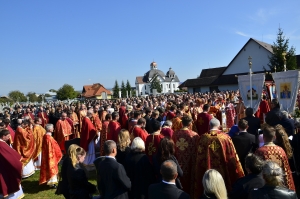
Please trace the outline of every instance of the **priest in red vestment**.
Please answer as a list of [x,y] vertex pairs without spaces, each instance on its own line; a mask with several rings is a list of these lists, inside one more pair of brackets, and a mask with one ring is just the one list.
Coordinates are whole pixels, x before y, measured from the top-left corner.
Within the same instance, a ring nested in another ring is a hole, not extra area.
[[139,120],[142,116],[142,112],[140,111],[134,111],[133,119],[129,121],[128,126],[128,131],[131,132],[133,127],[137,124],[138,118]]
[[221,174],[223,178],[228,192],[230,191],[233,184],[238,179],[244,176],[244,173],[237,154],[231,139],[228,135],[224,133],[219,130],[220,125],[220,121],[214,117],[210,122],[211,130],[205,134],[201,135],[199,140],[196,158],[195,170],[194,171],[195,176],[194,191],[194,198],[198,198],[203,194],[203,190],[202,179],[205,172],[209,169],[215,169]]
[[45,112],[42,106],[40,108],[40,112],[38,114],[39,119],[40,118],[42,122],[41,126],[44,128],[45,128],[45,125],[48,124],[49,120],[47,113]]
[[229,98],[227,98],[226,101],[225,113],[226,117],[226,125],[229,130],[232,126],[234,126],[235,122],[235,120],[236,114],[234,105],[231,103]]
[[75,107],[73,106],[71,106],[71,111],[70,109],[69,116],[70,120],[72,120],[73,126],[73,133],[75,138],[80,138],[80,134],[79,130],[80,132],[79,125],[79,120],[77,114],[75,112]]
[[[0,160],[1,164],[0,169],[0,198],[5,197],[9,197],[13,195],[16,193],[20,192],[20,185],[22,177],[22,163],[20,162],[21,158],[22,158],[20,154],[14,150],[6,143],[9,139],[10,135],[8,130],[0,130]],[[23,191],[20,196],[20,198],[22,197],[23,193]]]
[[207,104],[206,103],[203,107],[203,112],[199,114],[198,113],[196,124],[195,124],[199,135],[201,135],[208,132],[210,130],[209,123],[212,118],[212,115],[208,113],[210,110],[210,106]]
[[146,139],[148,135],[148,133],[145,129],[146,125],[146,119],[142,118],[140,118],[137,123],[138,124],[134,126],[132,130],[132,132],[130,132],[130,136],[131,142],[134,138],[139,137],[145,142],[146,142]]
[[29,126],[30,126],[30,122],[28,120],[24,120],[21,125],[17,127],[15,135],[14,143],[13,144],[13,148],[22,156],[21,161],[23,165],[22,177],[25,178],[30,176],[34,174],[35,172],[34,164],[32,159],[34,154],[35,148],[35,142],[33,133]]
[[177,159],[180,166],[183,171],[184,175],[180,178],[180,181],[183,187],[183,190],[190,195],[193,195],[194,186],[190,186],[194,183],[194,177],[195,177],[193,172],[195,164],[195,157],[197,153],[197,145],[199,141],[199,135],[195,132],[189,129],[189,127],[192,123],[193,121],[191,117],[187,116],[183,116],[182,121],[183,127],[181,130],[174,132],[172,138],[175,144],[175,156]]
[[26,111],[27,112],[23,114],[23,118],[24,117],[28,116],[31,120],[35,120],[33,119],[35,118],[30,109],[31,108],[27,108]]
[[99,107],[97,106],[95,106],[93,111],[94,111],[92,115],[92,119],[93,125],[94,125],[97,132],[97,133],[101,131],[102,127],[102,123],[99,117],[98,113]]
[[104,144],[107,139],[108,130],[108,126],[110,122],[112,119],[111,114],[106,114],[105,119],[102,123],[102,129],[100,135],[100,156],[104,156],[105,155],[104,150]]
[[121,126],[119,122],[118,123],[119,116],[117,112],[113,112],[112,115],[112,119],[109,124],[108,127],[107,141],[108,140],[112,140],[116,142],[117,144],[118,142],[118,135],[121,129]]
[[3,121],[5,125],[5,129],[9,130],[10,134],[10,139],[6,142],[10,145],[12,145],[14,140],[15,135],[15,131],[11,128],[10,123],[10,119],[7,118],[3,120]]
[[176,111],[176,115],[172,120],[172,129],[174,132],[179,130],[183,127],[182,125],[182,121],[181,119],[183,115],[181,111],[179,110]]
[[167,121],[168,120],[171,120],[172,122],[172,120],[176,115],[176,107],[177,109],[176,105],[172,104],[174,105],[171,105],[170,109],[166,116]]
[[266,115],[270,110],[269,104],[267,100],[266,101],[266,97],[267,96],[263,95],[262,100],[260,103],[259,107],[260,111],[259,113],[259,117],[261,121],[261,123],[264,123],[265,121],[265,117]]
[[67,114],[66,113],[62,113],[61,117],[62,118],[58,120],[55,127],[54,139],[56,140],[60,147],[64,155],[65,153],[66,155],[65,142],[69,140],[69,137],[72,133],[72,128],[68,121],[66,120],[67,116]]
[[94,139],[97,135],[97,133],[96,129],[91,120],[93,119],[93,113],[90,109],[87,113],[87,116],[83,118],[82,123],[82,127],[80,137],[80,145],[86,152],[86,157],[84,161],[84,164],[88,165],[92,165],[94,160],[95,160],[95,144]]
[[35,141],[35,146],[36,144],[35,150],[33,156],[34,165],[36,170],[40,170],[41,163],[42,157],[42,153],[41,155],[42,150],[42,146],[43,138],[46,132],[46,130],[41,126],[42,122],[41,118],[35,118],[34,122],[35,122],[34,126],[33,127],[33,134]]
[[146,139],[145,146],[145,153],[148,157],[151,163],[152,163],[152,157],[156,154],[157,154],[161,139],[165,137],[161,134],[160,135],[161,127],[160,122],[156,120],[154,120],[152,124],[152,128],[154,132],[155,133],[150,134]]
[[256,150],[255,154],[260,157],[264,160],[269,160],[274,162],[278,164],[282,169],[285,175],[284,176],[284,184],[287,188],[295,191],[295,187],[293,178],[288,159],[286,154],[284,150],[280,147],[274,144],[273,142],[276,138],[276,129],[270,126],[266,126],[263,130],[263,132],[264,146],[261,147]]
[[122,100],[121,105],[119,109],[119,123],[121,124],[121,128],[123,129],[126,127],[122,125],[126,124],[123,122],[124,116],[126,112],[126,103],[127,102],[123,101]]
[[46,183],[50,186],[52,187],[56,187],[57,182],[58,184],[58,179],[57,175],[59,171],[58,166],[59,163],[62,157],[62,153],[60,148],[58,144],[54,139],[52,136],[53,128],[53,124],[47,124],[46,127],[46,131],[47,133],[43,136],[42,149],[42,157],[39,182],[40,185]]

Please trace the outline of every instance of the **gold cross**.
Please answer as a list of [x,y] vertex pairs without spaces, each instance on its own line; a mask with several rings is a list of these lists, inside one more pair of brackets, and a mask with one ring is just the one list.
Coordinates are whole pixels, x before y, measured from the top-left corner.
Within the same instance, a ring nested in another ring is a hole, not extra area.
[[186,142],[184,138],[180,138],[179,141],[176,142],[176,146],[182,151],[186,150],[184,149],[188,147],[188,143]]
[[153,146],[154,143],[152,141],[150,144],[149,142],[148,151],[149,155],[153,155],[151,154],[156,152],[156,148],[154,147]]
[[205,121],[201,118],[203,117],[200,117],[199,122],[201,126],[204,122]]
[[216,141],[213,141],[210,145],[209,147],[211,148],[214,153],[220,146],[219,145],[219,144],[216,143]]

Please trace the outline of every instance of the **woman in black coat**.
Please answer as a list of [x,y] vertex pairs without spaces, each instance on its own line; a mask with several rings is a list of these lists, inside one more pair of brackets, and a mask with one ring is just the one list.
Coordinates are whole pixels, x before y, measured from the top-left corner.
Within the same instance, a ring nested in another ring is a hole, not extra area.
[[126,156],[125,161],[125,168],[127,175],[130,179],[132,185],[131,190],[129,193],[129,199],[144,199],[148,198],[148,189],[149,185],[153,183],[155,181],[153,168],[148,158],[145,154],[144,152],[145,150],[145,146],[144,142],[140,137],[136,137],[133,141],[131,146],[131,150],[129,154]]
[[162,180],[162,176],[160,172],[160,168],[162,163],[166,160],[172,160],[177,164],[177,168],[178,176],[176,179],[176,184],[177,188],[182,189],[182,186],[179,178],[183,176],[183,172],[174,154],[175,151],[174,144],[173,140],[167,137],[164,137],[161,141],[158,149],[158,153],[154,156],[153,157],[153,164],[157,182],[161,182]]

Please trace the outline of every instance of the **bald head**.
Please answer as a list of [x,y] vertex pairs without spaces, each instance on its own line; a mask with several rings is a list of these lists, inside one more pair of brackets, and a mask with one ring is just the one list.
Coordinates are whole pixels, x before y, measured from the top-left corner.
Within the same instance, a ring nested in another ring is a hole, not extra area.
[[160,172],[161,172],[163,180],[164,180],[168,182],[172,181],[176,179],[178,174],[177,171],[177,164],[172,160],[167,160],[162,163]]

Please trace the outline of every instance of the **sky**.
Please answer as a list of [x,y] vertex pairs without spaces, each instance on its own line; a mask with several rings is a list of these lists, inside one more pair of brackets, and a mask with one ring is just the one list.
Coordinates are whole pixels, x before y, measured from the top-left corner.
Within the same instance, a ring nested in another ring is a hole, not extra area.
[[29,92],[44,93],[52,89],[58,89],[65,84],[70,84],[77,90],[82,90],[83,85],[101,83],[107,88],[112,88],[116,79],[120,85],[122,80],[126,83],[127,79],[134,87],[136,76],[143,76],[150,68],[150,62],[155,61],[159,69],[166,73],[171,66],[181,82],[191,78],[197,78],[202,69],[227,66],[234,57],[247,41],[251,38],[273,44],[280,26],[290,45],[296,47],[296,54],[300,54],[300,0],[292,0],[284,2],[276,0],[270,1],[255,0],[251,1],[231,0],[227,1],[171,0],[68,0],[34,1],[0,0],[0,60],[1,78],[0,95],[8,95],[9,91],[18,90],[26,94]]

